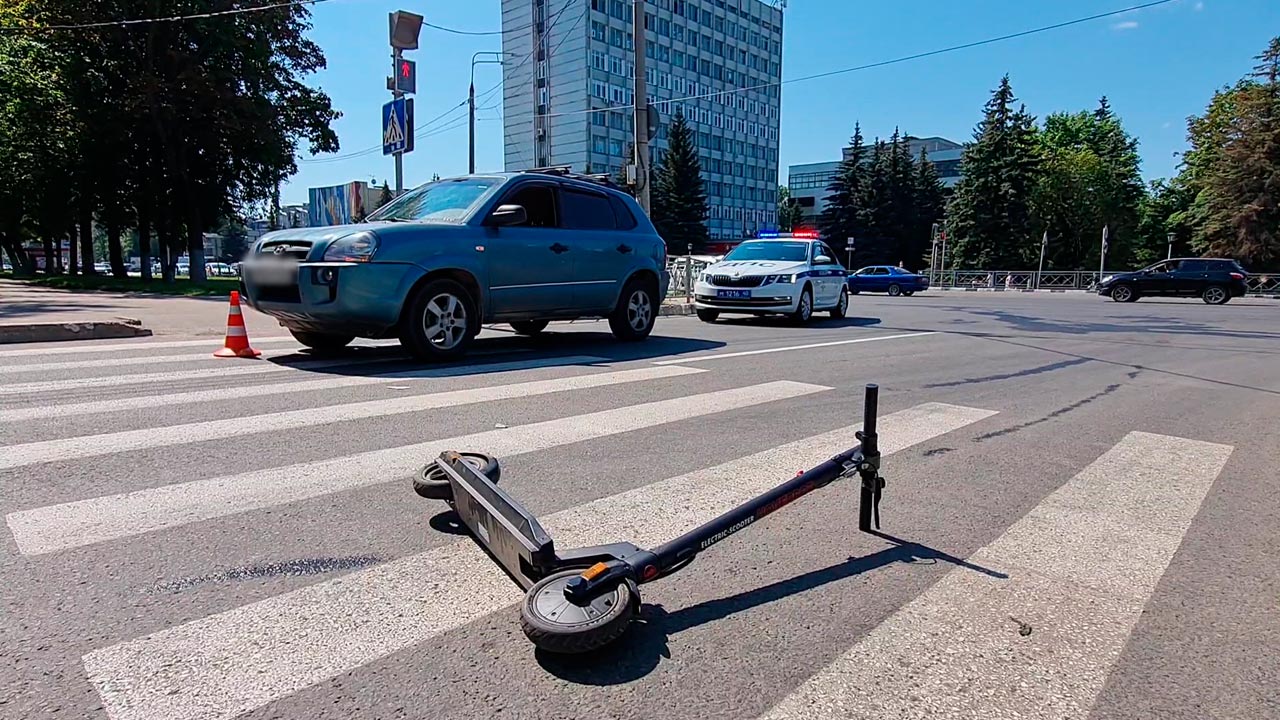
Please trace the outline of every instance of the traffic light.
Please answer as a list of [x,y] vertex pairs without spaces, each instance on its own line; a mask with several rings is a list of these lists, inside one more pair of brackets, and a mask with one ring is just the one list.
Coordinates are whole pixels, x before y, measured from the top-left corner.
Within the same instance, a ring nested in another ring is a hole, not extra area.
[[397,58],[395,67],[394,90],[403,93],[411,94],[416,93],[416,62],[403,58]]

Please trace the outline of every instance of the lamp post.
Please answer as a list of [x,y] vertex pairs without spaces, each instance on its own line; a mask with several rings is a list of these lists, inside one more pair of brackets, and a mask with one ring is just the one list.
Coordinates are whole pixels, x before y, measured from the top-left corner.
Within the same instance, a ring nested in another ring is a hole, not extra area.
[[[475,102],[474,69],[477,64],[503,64],[503,57],[511,57],[514,53],[492,52],[482,52],[473,53],[470,71],[470,78],[468,102],[469,110],[469,174],[476,173],[475,162]],[[477,60],[481,56],[496,56],[496,59]]]
[[1171,232],[1167,234],[1168,250],[1167,259],[1171,259],[1173,246],[1175,239],[1175,234]]

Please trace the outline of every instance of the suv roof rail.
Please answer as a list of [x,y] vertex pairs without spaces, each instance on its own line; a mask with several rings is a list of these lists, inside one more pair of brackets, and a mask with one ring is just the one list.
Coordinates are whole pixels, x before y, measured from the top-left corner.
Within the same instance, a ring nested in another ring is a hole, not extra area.
[[570,178],[602,185],[613,188],[619,187],[608,173],[602,173],[586,174],[574,172],[571,165],[568,165],[542,167],[526,169],[522,172],[552,175]]

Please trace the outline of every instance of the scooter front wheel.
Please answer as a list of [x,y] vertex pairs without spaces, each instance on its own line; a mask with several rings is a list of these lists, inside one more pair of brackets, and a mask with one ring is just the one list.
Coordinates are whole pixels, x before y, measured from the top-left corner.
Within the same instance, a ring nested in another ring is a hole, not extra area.
[[640,599],[637,585],[630,579],[621,582],[612,590],[604,593],[585,606],[574,605],[565,597],[564,590],[569,581],[581,573],[580,569],[563,571],[547,576],[529,589],[521,606],[521,627],[528,639],[537,647],[548,652],[560,654],[580,654],[601,648],[620,638],[636,614]]
[[[423,466],[413,480],[414,491],[420,496],[429,499],[452,501],[452,487],[446,474],[438,469],[434,462]],[[501,471],[500,465],[495,457],[483,453],[467,452],[460,452],[463,462],[487,477],[495,484],[499,482]]]

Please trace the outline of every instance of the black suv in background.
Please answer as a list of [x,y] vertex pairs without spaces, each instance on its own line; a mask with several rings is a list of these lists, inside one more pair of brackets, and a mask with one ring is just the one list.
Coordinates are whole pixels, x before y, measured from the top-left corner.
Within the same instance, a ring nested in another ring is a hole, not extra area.
[[1231,298],[1245,295],[1248,274],[1235,260],[1215,258],[1174,258],[1159,262],[1135,272],[1120,273],[1104,277],[1097,287],[1098,294],[1110,297],[1117,302],[1132,302],[1143,296],[1164,297],[1200,297],[1207,304],[1226,304]]

